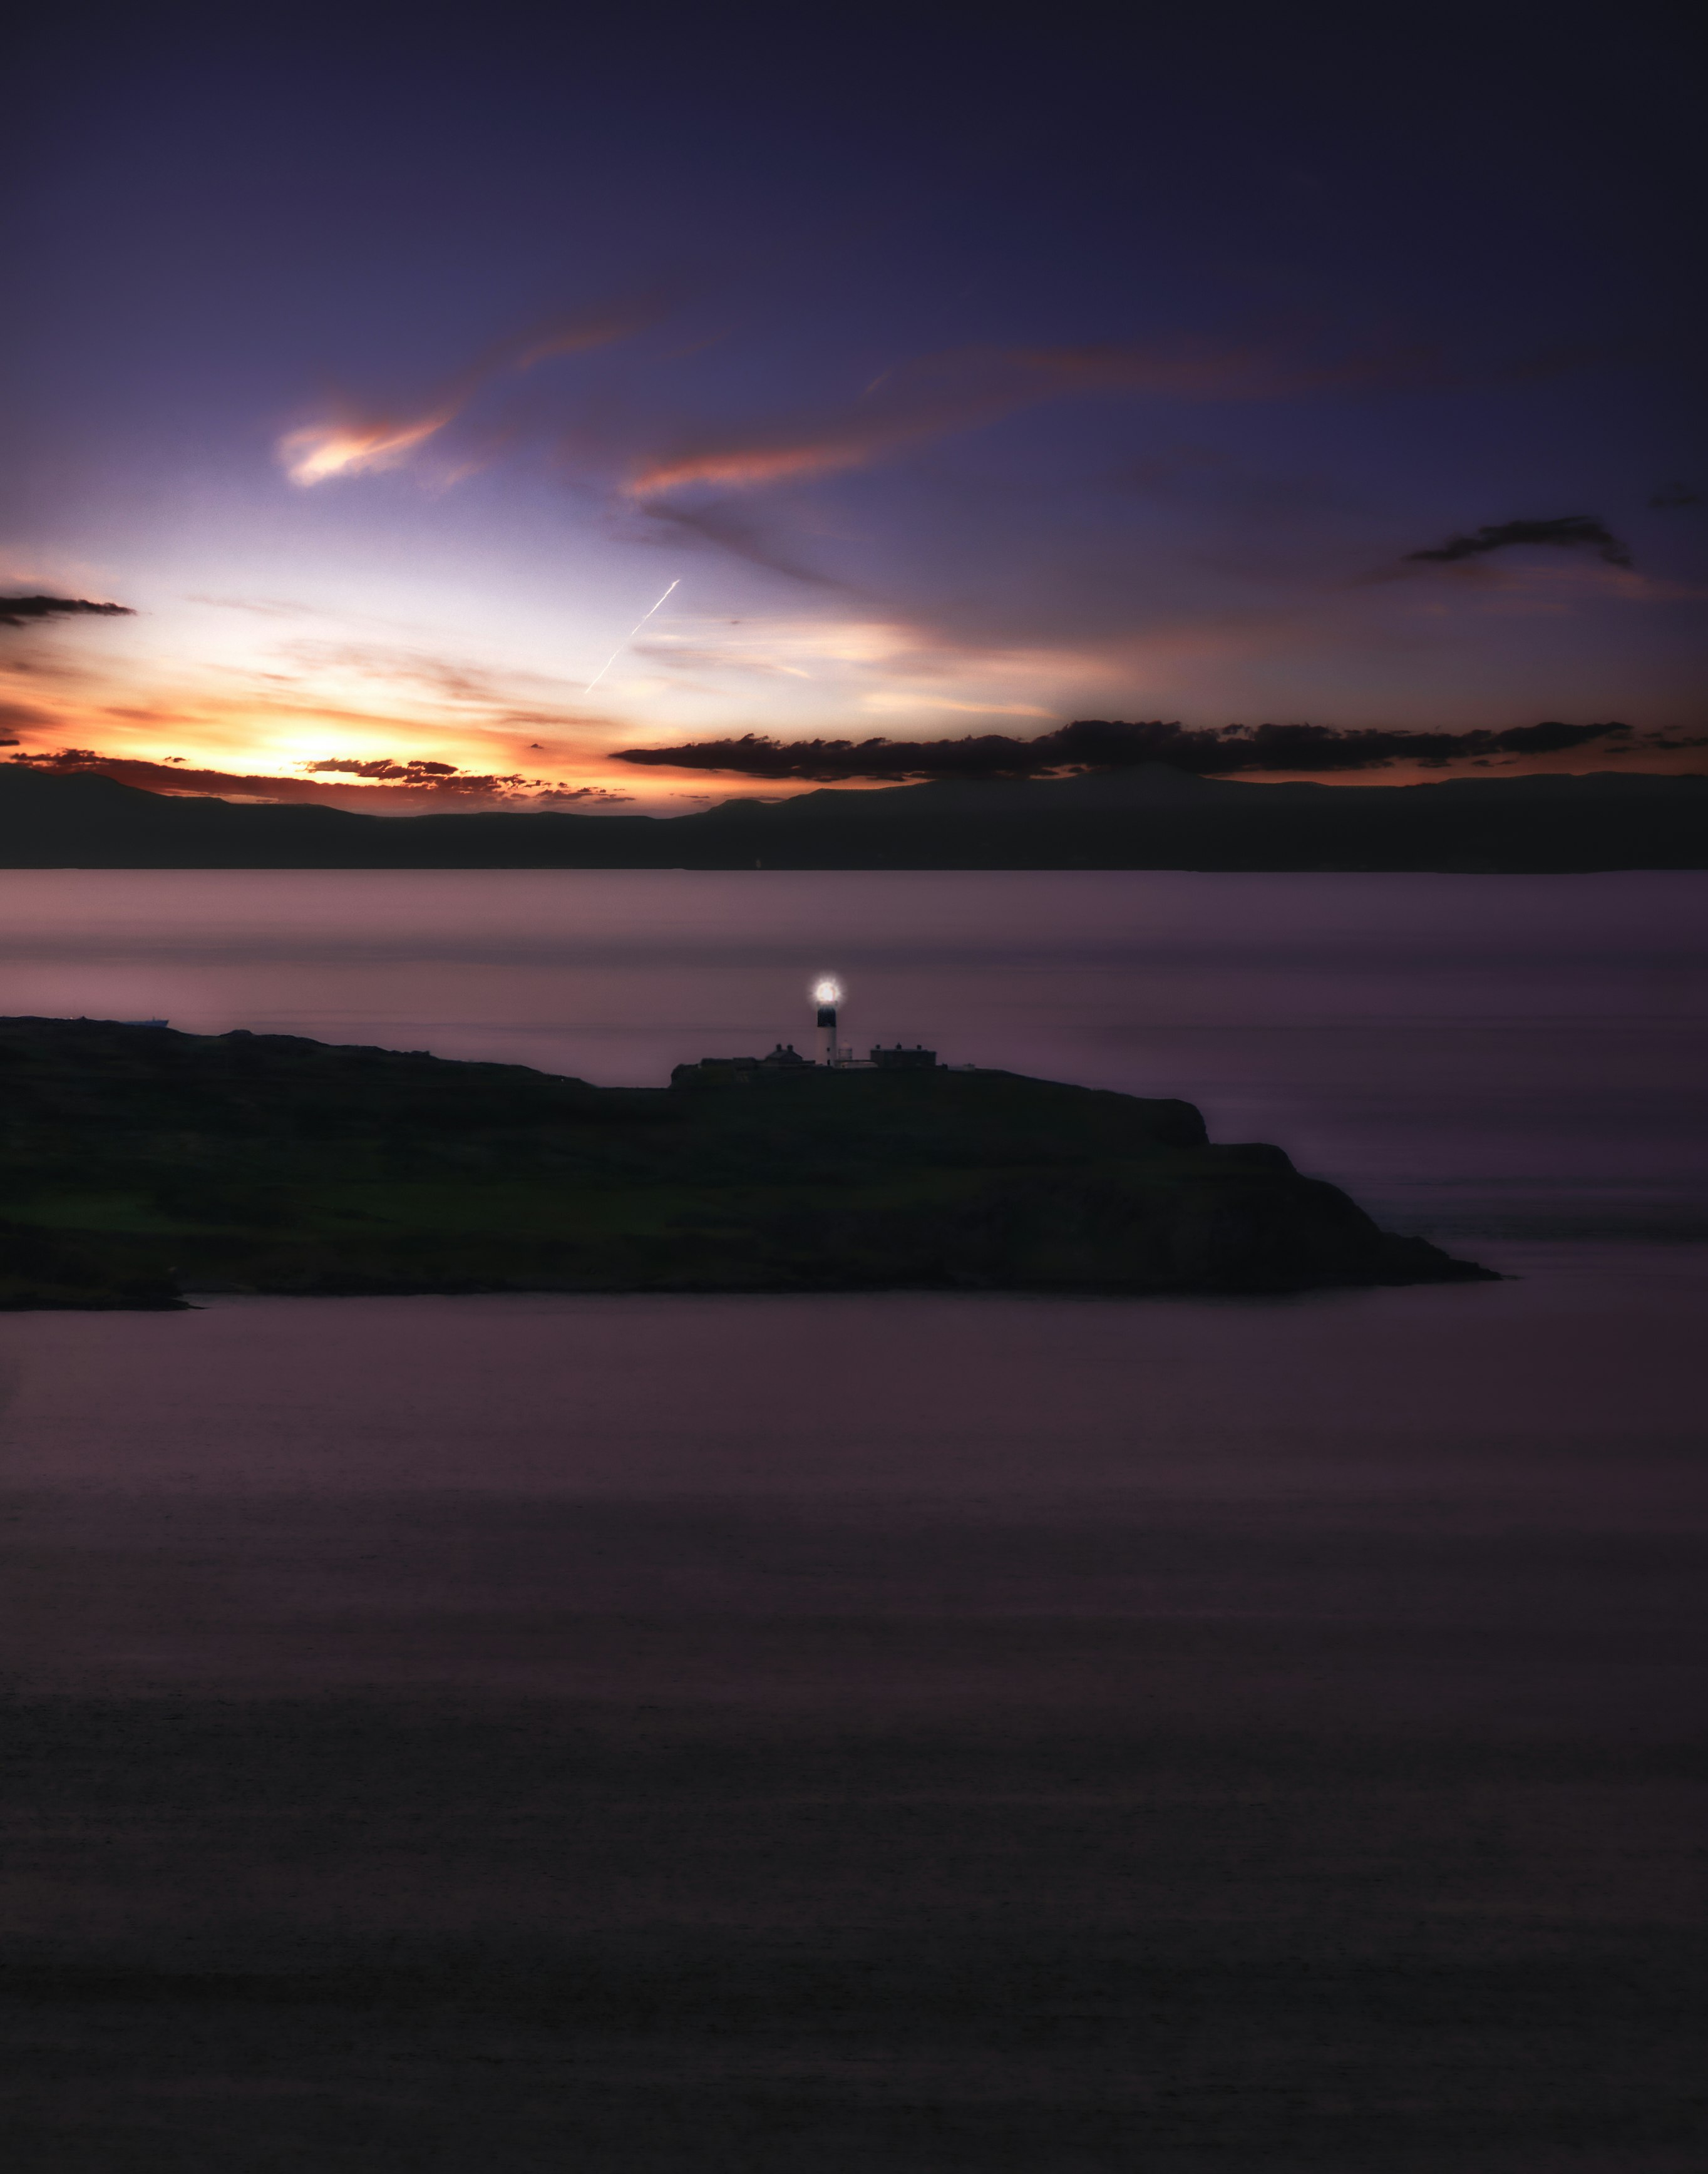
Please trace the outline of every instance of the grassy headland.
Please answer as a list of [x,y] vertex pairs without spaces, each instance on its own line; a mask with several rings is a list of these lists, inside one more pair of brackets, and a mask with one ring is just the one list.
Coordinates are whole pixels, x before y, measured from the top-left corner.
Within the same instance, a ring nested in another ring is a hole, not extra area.
[[911,1287],[1250,1292],[1476,1279],[1485,1273],[1420,1241],[1383,1233],[1343,1192],[1300,1176],[1277,1147],[1210,1144],[1195,1108],[992,1072],[803,1072],[716,1081],[684,1067],[668,1090],[607,1090],[518,1068],[242,1032],[209,1037],[111,1022],[14,1019],[0,1025],[0,1306],[170,1306],[195,1290],[310,1294],[541,1290],[741,1291]]

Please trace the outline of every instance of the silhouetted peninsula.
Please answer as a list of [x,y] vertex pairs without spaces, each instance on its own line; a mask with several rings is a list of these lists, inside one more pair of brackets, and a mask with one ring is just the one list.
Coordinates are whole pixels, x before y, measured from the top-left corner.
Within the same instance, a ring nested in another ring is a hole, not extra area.
[[902,1288],[1251,1293],[1486,1279],[1424,1241],[1384,1233],[1341,1191],[1300,1176],[1278,1147],[1212,1144],[1193,1106],[980,1070],[681,1066],[666,1090],[602,1089],[523,1068],[240,1032],[210,1037],[106,1021],[0,1020],[1,1306],[174,1306],[186,1291],[342,1294],[491,1290],[759,1291]]

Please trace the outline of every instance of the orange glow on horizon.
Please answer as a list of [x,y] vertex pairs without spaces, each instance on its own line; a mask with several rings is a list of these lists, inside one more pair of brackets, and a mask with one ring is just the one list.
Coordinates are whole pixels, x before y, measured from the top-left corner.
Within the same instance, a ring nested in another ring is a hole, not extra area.
[[[1168,697],[1132,694],[1238,650],[1226,630],[1198,626],[1169,640],[1127,641],[1118,652],[976,643],[875,612],[827,608],[727,616],[715,608],[668,611],[619,652],[594,701],[580,667],[592,614],[585,608],[529,649],[475,629],[459,641],[427,623],[258,602],[211,622],[201,614],[223,600],[189,595],[191,618],[140,617],[22,636],[0,658],[0,690],[10,699],[10,760],[46,769],[95,769],[148,791],[327,803],[387,813],[564,807],[668,814],[731,798],[785,798],[828,786],[854,792],[884,789],[899,775],[779,778],[747,769],[619,761],[619,749],[684,749],[707,741],[949,741],[995,733],[1027,741],[1068,718],[1155,714]],[[1412,758],[1356,770],[1222,772],[1248,783],[1401,787],[1478,776],[1700,770],[1705,757],[1675,734],[1538,754],[1467,755],[1445,766]],[[351,457],[379,458],[399,433],[375,430]],[[337,447],[325,447],[324,473],[336,473]]]

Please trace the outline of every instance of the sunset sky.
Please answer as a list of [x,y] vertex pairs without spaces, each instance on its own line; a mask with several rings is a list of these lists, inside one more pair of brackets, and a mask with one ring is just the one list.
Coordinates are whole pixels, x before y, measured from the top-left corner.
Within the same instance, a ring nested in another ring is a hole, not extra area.
[[1544,44],[1521,10],[1496,35],[1435,14],[1410,44],[1273,10],[1176,29],[962,33],[891,12],[660,14],[613,32],[497,10],[452,35],[351,30],[311,8],[274,32],[172,9],[41,31],[25,58],[31,122],[13,149],[14,351],[8,370],[0,587],[123,604],[133,616],[46,614],[0,630],[9,757],[84,749],[135,781],[315,795],[398,809],[554,790],[673,810],[748,788],[739,774],[623,764],[616,751],[712,738],[1042,734],[1077,717],[1452,729],[1622,718],[1642,735],[1702,731],[1708,474],[1700,425],[1700,116],[1682,56],[1640,9]]

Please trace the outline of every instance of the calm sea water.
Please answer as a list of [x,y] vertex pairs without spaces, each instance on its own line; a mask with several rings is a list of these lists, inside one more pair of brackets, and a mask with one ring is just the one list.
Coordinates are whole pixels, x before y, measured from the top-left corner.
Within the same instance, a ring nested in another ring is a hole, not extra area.
[[1416,1225],[1518,1234],[1708,1232],[1708,878],[1699,873],[1508,877],[1119,873],[322,873],[0,872],[0,1011],[167,1019],[192,1032],[243,1027],[525,1063],[608,1084],[661,1084],[685,1057],[759,1051],[808,1032],[807,982],[835,970],[850,991],[842,1024],[852,1041],[924,1041],[949,1058],[1200,1102],[1217,1137],[1267,1138]]
[[0,1009],[291,1030],[656,1082],[681,1057],[798,1036],[810,975],[840,970],[856,1034],[932,1041],[948,1057],[1198,1100],[1220,1137],[1272,1138],[1370,1203],[1509,1272],[1502,1284],[1239,1302],[922,1297],[220,1301],[184,1316],[0,1316],[0,1648],[7,1776],[0,2004],[15,2059],[6,2123],[30,2167],[253,2170],[905,2169],[1692,2170],[1701,2162],[1708,1506],[1704,1439],[1704,879],[116,874],[1,877]]

